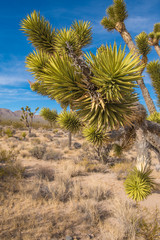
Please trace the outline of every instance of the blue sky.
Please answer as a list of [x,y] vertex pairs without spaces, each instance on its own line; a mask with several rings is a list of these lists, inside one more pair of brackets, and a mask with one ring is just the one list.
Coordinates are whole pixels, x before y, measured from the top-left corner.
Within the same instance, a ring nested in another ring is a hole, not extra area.
[[[95,53],[96,49],[102,44],[117,42],[117,44],[124,46],[123,40],[118,33],[114,31],[113,33],[107,32],[100,24],[101,19],[105,15],[105,11],[108,6],[112,4],[112,0],[101,0],[97,1],[91,0],[83,0],[79,1],[63,0],[47,0],[43,1],[35,0],[29,0],[25,1],[19,0],[7,0],[1,1],[0,16],[1,35],[0,40],[0,108],[7,108],[13,111],[18,110],[23,106],[29,105],[33,110],[37,107],[44,107],[55,108],[60,112],[60,106],[54,101],[52,101],[46,97],[43,97],[31,91],[27,80],[34,80],[26,70],[25,65],[25,57],[33,50],[32,46],[28,43],[26,38],[20,30],[20,21],[34,10],[40,11],[41,15],[45,16],[46,19],[49,20],[53,27],[58,28],[70,26],[73,20],[87,20],[92,22],[93,32],[93,40],[92,45],[85,50],[90,50]],[[154,23],[160,22],[160,0],[126,0],[127,7],[129,15],[128,19],[126,21],[126,25],[129,32],[134,37],[141,32],[145,31],[148,33],[152,31]],[[148,75],[144,73],[146,85],[156,104],[156,98]],[[158,56],[153,48],[151,53],[149,56],[149,60],[158,59]],[[140,102],[144,104],[143,98],[142,98],[140,93]]]

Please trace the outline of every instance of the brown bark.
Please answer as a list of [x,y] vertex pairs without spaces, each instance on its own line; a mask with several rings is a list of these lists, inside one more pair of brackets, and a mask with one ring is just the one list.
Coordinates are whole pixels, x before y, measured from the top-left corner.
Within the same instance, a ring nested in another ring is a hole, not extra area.
[[[130,51],[132,51],[136,54],[139,54],[137,49],[133,41],[131,36],[127,30],[124,23],[120,22],[119,21],[116,25],[115,29],[118,31],[127,45]],[[145,101],[150,114],[154,113],[156,110],[154,103],[149,93],[147,88],[146,87],[144,82],[142,78],[141,80],[137,81],[137,83],[141,89],[143,97]],[[145,63],[143,62],[145,61],[141,61],[141,64]]]
[[157,45],[154,45],[154,47],[159,57],[160,57],[160,48],[159,44],[155,44]]

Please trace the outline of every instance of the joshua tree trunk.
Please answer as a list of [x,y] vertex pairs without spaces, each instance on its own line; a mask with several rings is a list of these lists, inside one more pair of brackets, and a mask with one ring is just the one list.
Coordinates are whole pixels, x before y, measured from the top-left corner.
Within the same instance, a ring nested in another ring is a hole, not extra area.
[[137,157],[137,164],[136,162],[137,167],[139,170],[143,170],[150,166],[151,162],[151,160],[149,150],[149,145],[146,139],[146,131],[144,127],[144,125],[141,125],[137,127],[136,132],[136,141]]
[[156,51],[160,58],[160,48],[159,44],[155,44],[157,45],[154,45],[154,47]]
[[72,133],[70,131],[68,136],[69,138],[69,149],[71,149],[72,139]]
[[[120,22],[119,21],[116,25],[116,28],[115,28],[120,34],[127,45],[130,51],[134,51],[135,54],[139,54],[137,49],[133,41],[131,36],[127,30],[124,23]],[[152,99],[148,91],[148,90],[145,85],[143,79],[138,81],[137,82],[137,83],[141,89],[143,97],[145,101],[150,114],[151,114],[156,111],[156,109]],[[144,61],[140,62],[143,63],[143,62]]]

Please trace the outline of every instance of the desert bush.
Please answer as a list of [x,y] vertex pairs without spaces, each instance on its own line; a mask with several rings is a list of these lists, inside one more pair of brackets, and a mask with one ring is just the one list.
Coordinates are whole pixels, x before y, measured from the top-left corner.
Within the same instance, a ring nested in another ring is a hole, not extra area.
[[32,140],[31,138],[31,143],[36,144],[34,145],[39,144],[41,143],[41,140],[38,138],[33,138]]
[[81,162],[79,163],[80,165],[85,167],[86,172],[104,172],[106,170],[105,166],[101,164],[98,162],[94,161],[94,162],[89,160],[88,158],[83,158]]
[[31,151],[29,151],[32,156],[38,159],[43,159],[43,157],[46,152],[46,145],[41,145],[43,146],[35,146],[31,149],[29,150]]
[[69,177],[65,176],[61,175],[63,176],[57,176],[56,179],[55,183],[53,187],[53,191],[52,191],[54,199],[57,201],[64,202],[64,203],[68,201],[73,195],[73,183]]
[[49,181],[53,181],[55,176],[55,174],[54,170],[49,167],[45,167],[41,166],[41,168],[40,166],[37,172],[37,176],[41,179],[48,180]]
[[5,149],[0,149],[0,163],[6,163],[11,161],[15,161],[16,160],[16,156],[15,153],[10,150],[11,151],[3,150]]
[[140,221],[139,226],[139,231],[137,232],[137,236],[139,236],[143,237],[144,240],[159,240],[160,238],[160,214],[158,210],[159,209],[155,209],[155,211],[151,213],[145,209],[145,211],[144,215]]
[[17,162],[10,162],[4,165],[1,165],[0,168],[0,179],[3,179],[9,177],[21,178],[23,176],[25,169],[20,163],[16,161]]
[[46,132],[43,136],[47,138],[48,140],[53,141],[53,137],[51,135],[47,133]]
[[16,121],[12,123],[13,128],[18,129],[23,129],[24,128],[24,124],[21,122]]
[[8,137],[12,137],[13,135],[13,130],[11,128],[7,128],[5,131],[5,133]]
[[44,160],[61,160],[63,156],[64,155],[60,152],[62,151],[58,151],[56,150],[51,149],[47,151],[44,155]]
[[133,163],[129,162],[118,162],[120,163],[116,163],[113,167],[112,165],[111,170],[117,174],[117,178],[118,180],[122,180],[126,178],[129,172],[132,168],[133,167]]

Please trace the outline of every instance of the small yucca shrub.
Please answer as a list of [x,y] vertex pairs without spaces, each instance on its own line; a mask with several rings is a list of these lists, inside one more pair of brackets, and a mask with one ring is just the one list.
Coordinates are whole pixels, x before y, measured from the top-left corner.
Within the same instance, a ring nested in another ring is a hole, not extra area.
[[135,167],[129,174],[126,179],[124,184],[125,186],[125,190],[129,197],[130,198],[136,201],[136,202],[141,201],[147,198],[148,195],[150,195],[152,190],[154,189],[155,183],[152,177],[151,176],[152,170],[148,169],[141,171],[139,170]]
[[9,137],[12,137],[13,135],[13,131],[9,128],[5,130],[5,134]]
[[158,123],[160,123],[160,113],[159,112],[155,112],[153,113],[147,117],[147,120],[152,121]]

